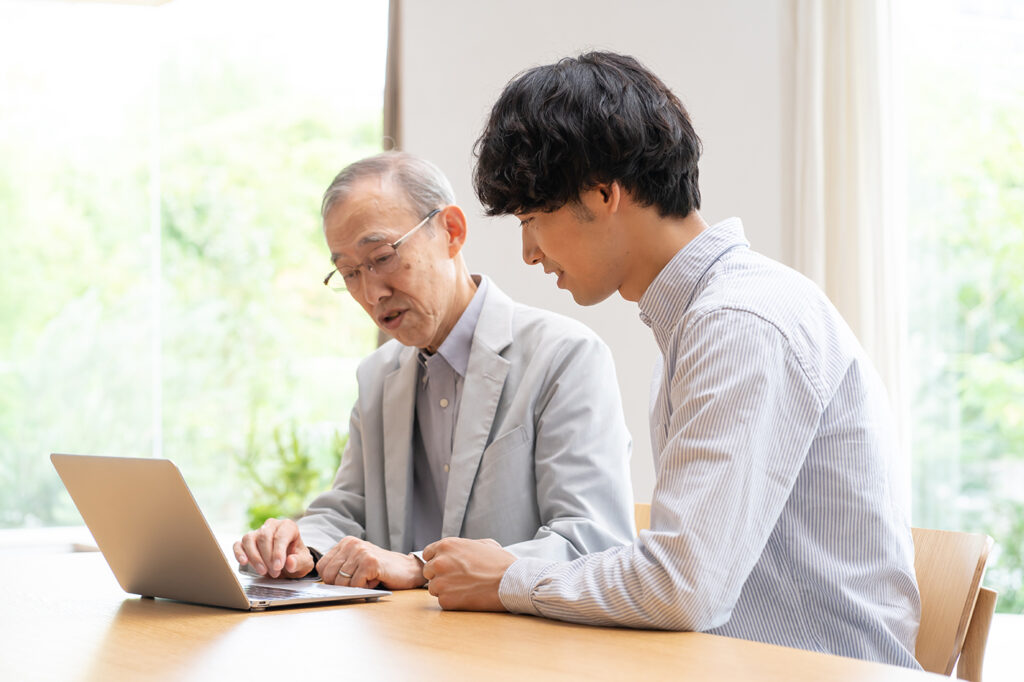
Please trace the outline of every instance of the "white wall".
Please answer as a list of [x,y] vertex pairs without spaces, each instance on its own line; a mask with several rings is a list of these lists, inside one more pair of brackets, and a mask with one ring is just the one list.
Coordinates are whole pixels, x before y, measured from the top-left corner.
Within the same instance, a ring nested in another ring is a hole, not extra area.
[[448,174],[472,227],[465,255],[471,270],[488,274],[514,299],[576,317],[598,332],[613,349],[628,423],[634,439],[632,470],[636,500],[649,502],[654,479],[647,419],[651,372],[657,349],[649,330],[638,319],[636,305],[615,297],[595,307],[581,308],[537,267],[528,267],[522,262],[518,225],[514,218],[485,218],[471,188],[472,147],[494,100],[510,77],[527,68],[590,49],[608,49],[634,55],[660,76],[676,93],[688,109],[705,146],[701,165],[702,215],[710,223],[735,215],[743,218],[753,249],[789,263],[786,226],[791,215],[792,57],[791,0],[634,0],[628,3],[603,0],[403,0],[401,22],[402,148],[433,160]]

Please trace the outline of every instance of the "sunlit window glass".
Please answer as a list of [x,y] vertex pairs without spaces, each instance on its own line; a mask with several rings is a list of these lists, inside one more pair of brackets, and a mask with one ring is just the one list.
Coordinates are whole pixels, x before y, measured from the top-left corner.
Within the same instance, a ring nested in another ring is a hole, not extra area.
[[329,482],[345,435],[355,391],[354,364],[375,346],[375,327],[359,307],[316,284],[329,260],[319,223],[320,194],[343,165],[380,149],[387,20],[387,2],[174,0],[163,4],[13,1],[0,2],[0,462],[0,527],[79,524],[80,519],[48,461],[49,452],[169,457],[180,466],[208,516],[223,526],[239,529],[248,512],[291,513],[305,493]]
[[1020,2],[996,0],[985,2],[915,0],[904,4],[907,162],[909,181],[910,374],[913,378],[913,523],[920,526],[989,533],[998,542],[985,581],[1000,592],[997,610],[1018,613],[1024,610],[1024,269],[1024,9]]

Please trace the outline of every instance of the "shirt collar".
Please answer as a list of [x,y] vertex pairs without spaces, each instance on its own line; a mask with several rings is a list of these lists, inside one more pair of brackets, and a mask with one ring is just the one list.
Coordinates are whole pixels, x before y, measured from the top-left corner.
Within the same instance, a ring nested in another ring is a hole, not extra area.
[[704,230],[675,254],[669,262],[658,274],[639,300],[640,319],[653,330],[659,342],[666,341],[685,311],[689,308],[699,283],[710,268],[727,252],[736,247],[750,247],[745,237],[741,220],[737,218],[730,218]]
[[[461,377],[465,378],[474,335],[486,294],[488,278],[478,275],[473,275],[473,279],[477,284],[476,292],[453,328],[440,346],[437,351],[444,359]],[[421,364],[427,360],[426,354],[421,349],[419,353]]]

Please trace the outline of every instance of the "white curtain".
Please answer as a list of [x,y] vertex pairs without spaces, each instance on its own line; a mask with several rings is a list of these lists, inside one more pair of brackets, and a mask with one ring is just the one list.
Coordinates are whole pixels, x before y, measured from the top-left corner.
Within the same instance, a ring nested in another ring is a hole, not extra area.
[[909,510],[909,427],[902,357],[906,344],[904,277],[906,261],[894,140],[896,97],[893,88],[892,9],[890,0],[795,0],[796,67],[795,82],[796,108],[795,152],[796,186],[793,254],[796,267],[821,286],[855,332],[884,380],[896,418],[901,456],[891,465],[901,503]]

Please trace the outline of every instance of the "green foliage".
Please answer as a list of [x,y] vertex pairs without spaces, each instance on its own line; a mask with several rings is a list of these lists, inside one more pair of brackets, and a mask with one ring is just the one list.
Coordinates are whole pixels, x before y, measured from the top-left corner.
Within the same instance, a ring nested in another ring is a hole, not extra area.
[[[298,518],[315,495],[327,489],[340,463],[349,436],[334,430],[328,443],[321,443],[312,435],[303,435],[295,424],[291,423],[287,434],[282,434],[282,427],[274,427],[272,437],[272,445],[268,454],[259,444],[255,428],[251,429],[246,447],[237,457],[242,481],[252,489],[251,502],[247,509],[248,528],[257,529],[269,518]],[[325,460],[329,462],[328,467],[320,464]]]
[[[355,365],[374,347],[376,327],[349,297],[337,297],[319,283],[330,266],[319,220],[320,193],[347,162],[380,150],[381,112],[380,99],[349,97],[345,70],[325,65],[331,77],[315,76],[313,58],[300,74],[292,68],[309,39],[257,41],[246,32],[211,30],[205,22],[178,21],[178,28],[198,32],[159,46],[160,64],[123,57],[133,51],[116,48],[155,25],[135,12],[104,8],[111,16],[137,18],[128,28],[81,7],[82,29],[58,38],[43,30],[15,47],[0,40],[0,101],[0,156],[0,450],[0,527],[81,523],[46,455],[56,451],[132,456],[160,453],[179,464],[204,510],[217,525],[241,525],[249,499],[240,495],[238,451],[258,452],[290,473],[302,469],[288,438],[252,427],[257,414],[276,424],[290,424],[300,451],[314,453],[312,467],[329,475],[334,465],[315,453],[331,451],[314,434],[343,432],[355,394]],[[52,55],[62,50],[72,56],[57,64]],[[198,4],[172,12],[208,11]],[[15,30],[0,22],[0,32],[9,37]],[[308,481],[293,480],[298,495]]]
[[911,358],[917,383],[913,401],[914,489],[913,519],[916,525],[988,533],[998,542],[985,581],[999,592],[998,611],[1019,613],[1024,611],[1024,163],[1024,82],[1019,77],[992,89],[977,79],[977,66],[952,59],[946,65],[926,60],[908,81],[916,85],[909,95],[911,189],[909,211],[911,235]]

